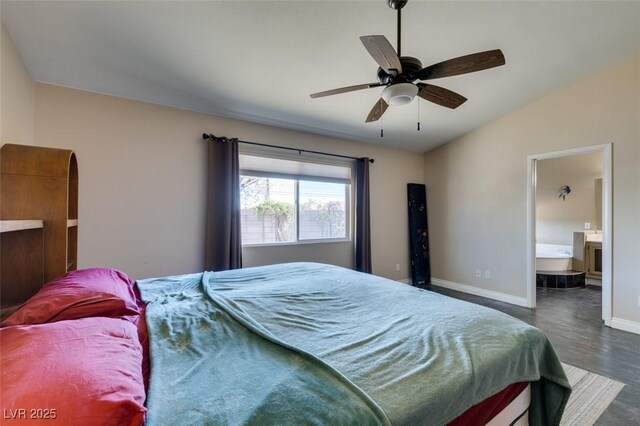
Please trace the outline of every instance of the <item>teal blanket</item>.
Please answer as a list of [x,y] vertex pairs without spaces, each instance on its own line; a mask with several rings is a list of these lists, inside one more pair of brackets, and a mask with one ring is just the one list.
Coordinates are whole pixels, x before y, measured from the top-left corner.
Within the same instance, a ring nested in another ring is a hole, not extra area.
[[150,336],[152,373],[147,401],[147,424],[261,424],[345,424],[414,424],[443,425],[512,383],[530,381],[532,393],[529,420],[532,425],[558,425],[571,389],[554,349],[541,331],[505,314],[381,278],[333,266],[309,263],[296,263],[137,281],[147,306],[146,315]]

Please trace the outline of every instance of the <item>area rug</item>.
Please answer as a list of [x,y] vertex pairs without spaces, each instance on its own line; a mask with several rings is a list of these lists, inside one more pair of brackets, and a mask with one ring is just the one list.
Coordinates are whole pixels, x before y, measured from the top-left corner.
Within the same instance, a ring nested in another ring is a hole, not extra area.
[[588,371],[563,363],[563,367],[565,371],[572,389],[572,393],[566,407],[561,423],[561,425],[572,426],[588,426],[593,425],[619,393],[625,385],[624,384]]

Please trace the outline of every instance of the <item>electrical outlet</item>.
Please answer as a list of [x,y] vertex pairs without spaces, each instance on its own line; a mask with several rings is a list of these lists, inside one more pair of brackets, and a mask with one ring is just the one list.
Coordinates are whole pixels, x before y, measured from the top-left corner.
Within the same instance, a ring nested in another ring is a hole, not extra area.
[[592,225],[588,222],[585,222],[584,227],[585,230],[590,230],[591,226]]
[[491,274],[490,270],[485,270],[484,275],[485,279],[491,279]]
[[396,271],[399,272],[400,270],[400,264],[396,264]]
[[476,272],[476,277],[479,278],[481,278],[482,274],[480,269],[476,269],[475,274]]

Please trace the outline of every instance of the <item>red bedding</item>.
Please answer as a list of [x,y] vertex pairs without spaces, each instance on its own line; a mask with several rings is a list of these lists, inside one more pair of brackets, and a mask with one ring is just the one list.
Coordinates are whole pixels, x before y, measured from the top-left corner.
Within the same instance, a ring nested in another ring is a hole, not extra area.
[[39,324],[65,320],[93,317],[121,317],[130,316],[133,321],[139,314],[136,296],[134,292],[134,282],[123,272],[106,268],[92,268],[71,272],[49,282],[35,295],[31,298],[1,324],[1,326]]
[[458,426],[481,425],[487,424],[491,420],[506,407],[528,386],[528,382],[521,382],[510,385],[498,393],[476,405],[469,409],[453,421],[449,423],[449,426]]
[[12,425],[42,424],[57,425],[141,425],[146,411],[144,406],[145,394],[141,371],[142,349],[138,340],[136,327],[127,320],[98,317],[27,326],[11,326],[0,329],[0,360],[2,391],[0,398],[3,414],[3,424]]

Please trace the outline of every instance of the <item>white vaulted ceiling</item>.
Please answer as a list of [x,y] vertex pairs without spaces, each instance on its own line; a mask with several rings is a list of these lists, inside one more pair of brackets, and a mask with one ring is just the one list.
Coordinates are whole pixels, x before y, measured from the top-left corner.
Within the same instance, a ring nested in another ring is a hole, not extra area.
[[640,54],[640,2],[559,2],[516,1],[502,2],[457,1],[439,2],[410,0],[403,11],[402,54],[419,58],[425,66],[469,53],[500,48],[506,57],[506,65],[481,72],[429,81],[459,93],[470,100],[454,111],[420,100],[421,131],[416,131],[418,101],[402,107],[390,107],[383,119],[385,138],[380,138],[380,123],[364,124],[364,120],[383,89],[377,88],[311,100],[308,94],[339,87],[375,81],[377,67],[360,42],[359,35],[382,34],[396,45],[396,16],[384,0],[358,1],[173,1],[1,1],[1,17],[34,80],[282,127],[425,152],[578,80]]

